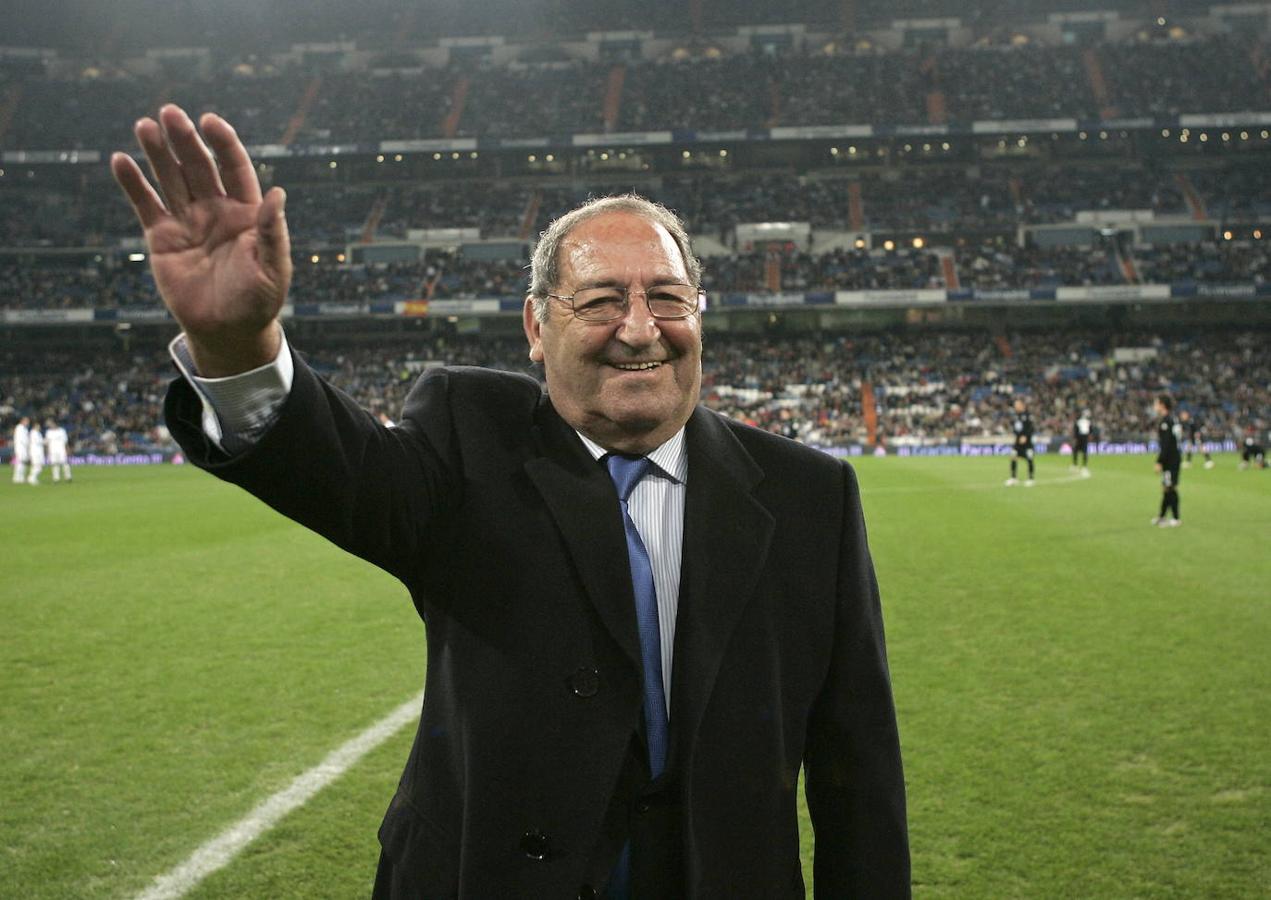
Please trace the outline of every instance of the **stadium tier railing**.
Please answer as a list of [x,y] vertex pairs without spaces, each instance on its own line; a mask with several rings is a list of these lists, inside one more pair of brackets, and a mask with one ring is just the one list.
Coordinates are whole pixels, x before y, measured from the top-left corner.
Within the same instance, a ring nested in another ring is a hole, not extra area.
[[[1039,287],[1015,289],[978,289],[848,290],[819,292],[727,293],[708,299],[706,314],[712,315],[740,309],[843,308],[904,308],[934,306],[948,303],[998,305],[1037,303],[1116,304],[1195,299],[1236,300],[1261,300],[1271,297],[1271,283],[1191,283]],[[283,318],[357,318],[369,316],[388,316],[412,318],[435,316],[520,316],[525,297],[513,296],[425,300],[421,299],[373,302],[301,303],[286,304],[282,311]],[[0,321],[16,326],[29,325],[146,322],[170,320],[167,310],[158,305],[132,307],[59,309],[0,309]]]

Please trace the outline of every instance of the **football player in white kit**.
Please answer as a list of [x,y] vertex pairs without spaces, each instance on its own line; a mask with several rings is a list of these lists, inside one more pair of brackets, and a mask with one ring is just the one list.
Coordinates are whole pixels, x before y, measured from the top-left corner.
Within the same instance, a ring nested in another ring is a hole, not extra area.
[[28,485],[35,485],[39,483],[39,476],[44,466],[45,458],[45,448],[44,439],[38,420],[31,423],[28,435],[30,470],[26,480]]
[[14,452],[13,459],[14,470],[13,475],[13,483],[20,484],[25,480],[26,472],[29,461],[29,418],[23,415],[15,427],[13,438],[13,448]]
[[51,419],[45,421],[44,437],[48,464],[52,471],[52,479],[54,484],[63,479],[69,483],[72,479],[67,454],[68,436],[66,430]]

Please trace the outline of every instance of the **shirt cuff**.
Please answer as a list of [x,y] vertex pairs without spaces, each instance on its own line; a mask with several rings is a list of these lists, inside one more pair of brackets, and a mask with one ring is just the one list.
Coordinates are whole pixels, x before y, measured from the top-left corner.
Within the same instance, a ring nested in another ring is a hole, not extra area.
[[273,361],[250,371],[227,377],[205,378],[198,375],[185,336],[182,332],[169,345],[170,355],[185,379],[195,390],[202,402],[202,428],[207,437],[223,451],[232,454],[248,449],[276,420],[289,394],[294,376],[294,366],[285,334],[281,336],[279,352]]

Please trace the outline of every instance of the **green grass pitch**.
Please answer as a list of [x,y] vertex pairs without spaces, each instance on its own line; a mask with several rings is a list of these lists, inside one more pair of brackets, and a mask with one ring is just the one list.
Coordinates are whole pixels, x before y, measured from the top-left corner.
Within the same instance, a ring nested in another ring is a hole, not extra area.
[[[1151,528],[1160,491],[1148,457],[1095,458],[1091,480],[1071,479],[1064,459],[1042,458],[1037,486],[1004,488],[1005,459],[865,459],[857,463],[884,602],[909,791],[915,891],[919,897],[1253,897],[1271,886],[1271,544],[1271,472],[1239,471],[1227,455],[1214,470],[1183,471],[1181,529]],[[423,632],[401,586],[226,486],[188,467],[78,470],[73,485],[1,486],[5,583],[0,597],[0,898],[117,898],[133,896],[204,842],[419,690],[424,662]],[[378,849],[374,833],[406,756],[413,729],[406,728],[192,891],[196,898],[367,896]],[[805,869],[809,874],[813,840],[805,829]]]

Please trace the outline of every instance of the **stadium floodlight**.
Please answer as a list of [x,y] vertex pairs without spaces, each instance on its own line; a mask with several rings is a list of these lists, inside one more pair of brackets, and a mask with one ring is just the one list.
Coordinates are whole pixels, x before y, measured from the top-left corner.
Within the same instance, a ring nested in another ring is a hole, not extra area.
[[146,259],[146,254],[142,252],[133,252],[129,254],[128,258],[130,262],[144,262]]

